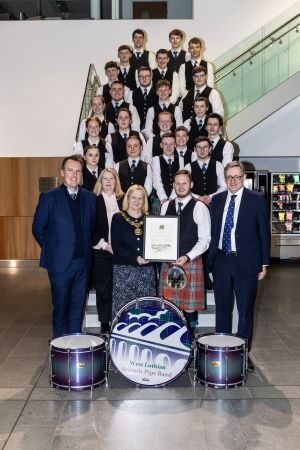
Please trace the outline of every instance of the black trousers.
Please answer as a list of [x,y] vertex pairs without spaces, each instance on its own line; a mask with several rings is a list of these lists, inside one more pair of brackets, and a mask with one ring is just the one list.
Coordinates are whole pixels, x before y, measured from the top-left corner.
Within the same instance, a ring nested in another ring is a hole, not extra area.
[[97,250],[93,249],[93,284],[95,288],[96,292],[96,302],[97,308],[98,318],[101,323],[107,323],[111,322],[112,316],[112,293],[113,265],[113,256],[110,252],[102,250]]

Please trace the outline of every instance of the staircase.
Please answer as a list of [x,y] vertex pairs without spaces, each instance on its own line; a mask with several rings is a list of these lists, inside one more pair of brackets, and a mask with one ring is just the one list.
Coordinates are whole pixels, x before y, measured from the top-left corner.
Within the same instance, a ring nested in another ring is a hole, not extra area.
[[[85,315],[83,325],[83,332],[95,334],[99,334],[101,325],[98,320],[96,304],[96,293],[93,289],[89,293],[87,301]],[[202,311],[198,316],[198,323],[197,332],[201,333],[212,332],[214,331],[215,323],[215,307],[214,294],[212,290],[207,291],[207,309]]]

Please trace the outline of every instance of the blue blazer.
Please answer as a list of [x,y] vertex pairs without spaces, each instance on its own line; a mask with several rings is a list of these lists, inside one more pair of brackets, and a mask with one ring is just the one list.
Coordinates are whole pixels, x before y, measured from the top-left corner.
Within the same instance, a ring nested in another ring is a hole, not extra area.
[[[235,234],[237,257],[239,267],[242,272],[249,275],[258,274],[261,270],[263,265],[269,265],[270,247],[270,224],[267,204],[263,195],[257,192],[244,188],[241,200],[236,227]],[[211,204],[211,240],[208,260],[209,268],[211,269],[218,249],[222,223],[223,213],[227,196],[227,190],[213,196]]]
[[[33,235],[41,247],[40,266],[46,268],[49,272],[54,273],[63,272],[71,262],[73,255],[75,243],[75,231],[71,212],[63,185],[57,188],[47,192],[40,194],[39,201],[35,213],[32,226],[32,231]],[[92,234],[94,226],[95,215],[96,195],[84,189],[80,188],[81,217],[81,221],[83,232],[84,246],[84,255],[88,269],[91,265],[92,249]]]

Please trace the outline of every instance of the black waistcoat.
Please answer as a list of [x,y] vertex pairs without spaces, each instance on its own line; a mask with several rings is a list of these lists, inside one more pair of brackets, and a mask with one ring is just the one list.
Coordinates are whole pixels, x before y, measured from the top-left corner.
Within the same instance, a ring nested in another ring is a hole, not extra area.
[[182,50],[178,53],[177,58],[174,57],[172,52],[170,49],[168,52],[169,59],[168,68],[169,69],[173,72],[175,71],[178,72],[181,65],[185,63],[185,59],[186,53],[184,50]]
[[136,107],[140,118],[141,124],[140,129],[142,130],[144,128],[146,119],[146,115],[149,108],[157,104],[158,102],[158,97],[153,87],[152,87],[149,92],[145,99],[142,90],[144,89],[142,88],[138,88],[133,91],[132,96],[133,105]]
[[136,184],[143,186],[145,182],[147,174],[147,163],[141,160],[140,159],[134,172],[132,173],[129,166],[127,159],[119,162],[119,176],[122,189],[125,193],[131,185]]
[[152,80],[154,88],[156,88],[156,85],[158,81],[164,79],[169,81],[170,83],[171,88],[172,88],[173,78],[173,71],[172,73],[169,69],[165,71],[165,74],[163,78],[158,68],[157,68],[153,70],[153,76]]
[[[194,82],[192,76],[192,72],[194,67],[191,61],[189,61],[185,63],[185,74],[186,86],[186,90],[188,90],[193,89],[194,85]],[[200,66],[207,68],[207,61],[201,59],[200,64],[197,66],[201,65]]]
[[170,197],[173,187],[174,174],[179,170],[179,158],[175,153],[174,158],[174,160],[171,168],[162,155],[159,157],[160,161],[160,165],[161,177],[164,189],[168,198]]
[[[104,142],[101,140],[99,140],[99,142],[97,146],[99,150],[100,156],[98,164],[99,167],[104,168],[105,168],[105,158],[106,148]],[[81,141],[83,149],[88,146],[92,146],[91,145],[87,139]]]
[[210,155],[210,158],[214,160],[216,160],[222,163],[223,159],[223,149],[226,143],[226,141],[222,138],[220,138],[218,142],[212,151]]
[[[184,121],[190,118],[194,115],[194,111],[193,108],[195,95],[194,86],[187,94],[182,101],[183,109],[183,121]],[[206,86],[204,90],[201,92],[200,96],[202,97],[209,98],[210,93],[212,89],[211,87],[207,86]],[[209,107],[207,113],[209,115],[212,111],[212,106],[210,102],[209,103]]]
[[135,54],[133,53],[130,59],[130,66],[131,66],[135,69],[137,69],[142,66],[150,67],[149,66],[149,51],[146,50],[145,49],[140,57],[141,58],[137,58]]
[[[159,104],[153,106],[154,110],[153,128],[153,132],[155,135],[161,132],[160,131],[160,130],[157,123],[158,119],[158,115],[163,111]],[[173,133],[174,132],[176,127],[176,123],[174,115],[175,109],[175,105],[174,105],[170,103],[166,111],[171,113],[173,117],[173,124],[171,129]]]
[[[191,198],[191,199],[186,205],[183,209],[180,215],[180,227],[179,250],[179,256],[183,256],[191,250],[198,241],[198,228],[196,224],[193,219],[193,211],[196,203],[195,199]],[[176,215],[175,200],[170,200],[166,213],[166,215]]]
[[135,68],[131,66],[127,74],[125,78],[122,72],[124,68],[120,68],[119,74],[118,77],[119,81],[129,88],[131,90],[136,89],[137,85],[136,84],[135,72]]
[[192,192],[198,195],[208,195],[213,193],[217,191],[218,187],[217,181],[216,166],[216,160],[210,160],[205,175],[203,173],[197,161],[194,161],[191,165],[191,172],[194,185],[193,184]]
[[204,124],[204,120],[201,129],[199,129],[198,125],[194,116],[191,120],[190,124],[189,139],[189,144],[193,149],[195,145],[195,139],[200,136],[207,136],[208,134]]
[[111,122],[116,128],[116,114],[119,108],[124,108],[129,109],[130,104],[124,101],[118,105],[120,107],[116,110],[111,102],[106,106],[106,117],[108,122]]

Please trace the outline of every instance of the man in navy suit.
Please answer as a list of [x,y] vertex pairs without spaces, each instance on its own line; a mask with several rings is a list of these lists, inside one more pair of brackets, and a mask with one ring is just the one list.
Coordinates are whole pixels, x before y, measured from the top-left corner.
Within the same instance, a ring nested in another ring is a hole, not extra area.
[[[237,336],[238,335],[248,340],[248,348],[250,352],[253,333],[253,317],[258,281],[265,277],[269,262],[270,246],[270,230],[267,204],[262,194],[244,188],[243,183],[246,177],[243,164],[237,161],[232,161],[225,166],[224,172],[228,190],[213,196],[211,204],[211,217],[212,221],[211,236],[212,236],[209,253],[209,266],[212,271],[216,306],[216,333],[232,333],[232,325],[233,294],[235,294],[239,316]],[[253,363],[249,360],[248,368],[253,369]],[[230,224],[230,216],[230,211],[232,224]]]
[[57,188],[41,194],[35,213],[32,228],[32,232],[41,248],[40,266],[47,269],[51,286],[53,309],[53,336],[81,332],[82,321],[92,259],[92,235],[94,224],[96,196],[92,193],[80,187],[82,180],[82,157],[78,155],[73,155],[63,159],[61,174],[63,184]]

